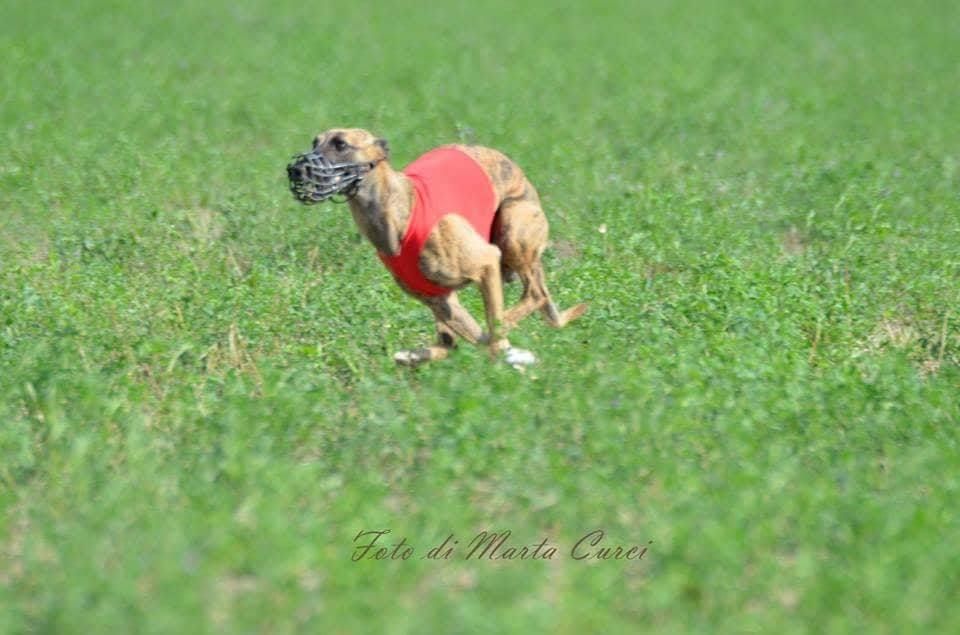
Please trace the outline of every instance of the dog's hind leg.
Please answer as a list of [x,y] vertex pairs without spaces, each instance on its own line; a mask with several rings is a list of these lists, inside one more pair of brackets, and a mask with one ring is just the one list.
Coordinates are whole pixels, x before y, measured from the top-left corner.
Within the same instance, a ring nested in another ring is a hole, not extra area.
[[538,262],[535,271],[535,284],[537,284],[545,297],[545,301],[541,305],[542,312],[548,324],[553,327],[560,328],[584,314],[589,306],[585,303],[581,303],[562,311],[559,310],[546,289],[542,265]]
[[505,314],[504,321],[508,326],[512,326],[536,310],[540,309],[549,325],[558,328],[563,327],[571,321],[581,316],[587,309],[587,305],[582,303],[561,312],[552,299],[546,286],[544,270],[539,258],[534,264],[519,273],[524,287],[523,294],[519,303]]
[[518,303],[505,312],[504,317],[504,323],[507,328],[512,328],[523,319],[538,309],[542,307],[547,300],[541,292],[540,287],[534,283],[534,277],[528,267],[520,271],[519,275],[523,285],[523,291],[520,299]]
[[523,291],[519,303],[504,313],[504,324],[509,329],[535,311],[541,309],[549,325],[560,328],[583,314],[587,308],[587,304],[580,304],[561,312],[554,303],[547,289],[541,258],[547,242],[548,224],[541,208],[539,198],[531,184],[525,182],[522,194],[514,198],[506,199],[501,205],[499,212],[500,231],[495,239],[502,252],[504,266],[518,275],[523,283]]

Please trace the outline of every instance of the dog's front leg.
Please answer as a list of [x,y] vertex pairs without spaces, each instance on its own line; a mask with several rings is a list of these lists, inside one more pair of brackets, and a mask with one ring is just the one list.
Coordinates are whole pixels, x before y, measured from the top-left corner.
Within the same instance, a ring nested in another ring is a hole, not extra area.
[[487,342],[491,355],[495,356],[510,346],[505,337],[505,328],[503,320],[503,292],[501,274],[500,249],[493,245],[487,245],[480,259],[480,264],[476,281],[480,289],[484,303],[487,328]]
[[506,337],[508,326],[504,324],[503,293],[501,275],[500,250],[491,244],[485,263],[481,268],[478,283],[484,300],[488,332],[486,343],[488,344],[491,356],[496,357],[502,352],[507,363],[519,369],[535,362],[536,358],[531,352],[521,349],[512,347]]
[[445,296],[431,298],[425,301],[433,313],[437,323],[439,343],[443,343],[445,335],[455,334],[472,344],[480,343],[485,337],[480,326],[466,308],[461,305],[455,291]]
[[466,220],[454,213],[441,219],[426,245],[421,257],[421,267],[441,280],[446,280],[450,286],[459,286],[467,282],[478,284],[483,299],[487,330],[485,334],[464,307],[460,305],[454,292],[435,300],[424,300],[433,310],[438,321],[469,342],[486,345],[492,355],[496,356],[503,352],[508,363],[521,365],[531,363],[535,359],[531,353],[511,348],[506,338],[507,328],[504,322],[504,306],[501,273],[501,250],[488,242],[475,231]]
[[436,319],[437,337],[436,344],[418,349],[400,351],[393,356],[396,362],[406,365],[417,365],[424,362],[445,359],[456,345],[455,339],[458,335],[473,345],[479,343],[486,337],[478,323],[460,303],[455,292],[451,292],[448,296],[423,298],[423,302],[428,306]]

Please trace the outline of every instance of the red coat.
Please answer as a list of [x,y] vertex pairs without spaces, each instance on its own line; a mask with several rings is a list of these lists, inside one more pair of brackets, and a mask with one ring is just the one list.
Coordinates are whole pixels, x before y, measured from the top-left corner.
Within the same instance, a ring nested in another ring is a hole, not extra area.
[[452,289],[436,285],[425,278],[419,268],[419,257],[429,234],[443,216],[453,213],[465,218],[482,237],[489,242],[497,208],[497,200],[493,185],[486,173],[474,159],[461,150],[451,146],[445,146],[430,151],[418,158],[403,170],[414,186],[414,201],[407,229],[396,257],[378,252],[380,259],[411,291],[424,296],[440,296],[449,294]]

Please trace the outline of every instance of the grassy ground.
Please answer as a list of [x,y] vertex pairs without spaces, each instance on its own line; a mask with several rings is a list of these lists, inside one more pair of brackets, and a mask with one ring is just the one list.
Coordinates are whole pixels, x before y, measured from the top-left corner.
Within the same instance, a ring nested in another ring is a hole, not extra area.
[[[58,7],[16,1],[0,23],[0,603],[0,632],[779,632],[948,632],[960,629],[958,543],[960,336],[960,107],[960,10],[955,2],[510,2],[384,3],[77,2]],[[287,193],[283,166],[318,130],[335,125],[367,126],[390,139],[397,165],[438,143],[461,140],[497,146],[515,158],[539,187],[552,223],[549,281],[561,305],[590,301],[591,313],[564,331],[530,318],[511,338],[542,361],[524,375],[464,348],[446,362],[414,371],[393,367],[390,353],[432,337],[426,311],[395,288],[341,206],[300,207]],[[469,541],[482,530],[513,532],[504,547],[556,547],[547,560],[467,559]],[[409,560],[353,560],[358,532],[385,529],[415,549]],[[577,560],[571,546],[595,528],[605,531],[603,545],[648,548],[639,561]],[[446,561],[422,558],[451,534],[459,544]]]

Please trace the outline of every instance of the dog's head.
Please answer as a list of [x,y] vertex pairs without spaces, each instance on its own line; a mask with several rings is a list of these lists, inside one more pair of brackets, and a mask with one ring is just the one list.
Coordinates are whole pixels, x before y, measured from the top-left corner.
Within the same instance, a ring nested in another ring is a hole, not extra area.
[[314,140],[312,150],[294,157],[287,169],[290,188],[296,199],[305,204],[311,204],[323,201],[340,194],[350,197],[355,194],[364,176],[389,157],[389,150],[387,142],[362,129],[332,129],[318,135]]

